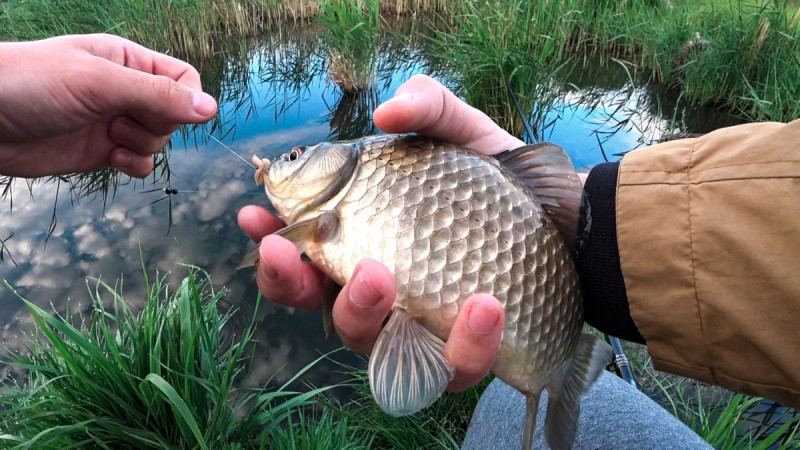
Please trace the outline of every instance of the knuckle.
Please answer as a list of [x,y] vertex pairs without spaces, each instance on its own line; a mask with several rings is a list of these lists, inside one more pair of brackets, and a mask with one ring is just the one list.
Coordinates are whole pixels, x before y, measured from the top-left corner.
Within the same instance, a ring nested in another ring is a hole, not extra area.
[[182,95],[182,91],[179,85],[167,77],[163,76],[156,76],[153,81],[152,86],[155,97],[167,103],[171,103],[180,99]]

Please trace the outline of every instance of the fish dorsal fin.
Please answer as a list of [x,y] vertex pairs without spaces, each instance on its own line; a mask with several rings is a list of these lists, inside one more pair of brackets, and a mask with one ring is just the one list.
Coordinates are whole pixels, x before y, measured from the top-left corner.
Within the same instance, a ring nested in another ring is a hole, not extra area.
[[[294,243],[304,253],[309,243],[316,242],[321,242],[339,237],[340,228],[340,222],[336,213],[329,211],[325,211],[319,216],[299,221],[278,230],[275,234],[284,238]],[[256,265],[259,258],[259,246],[256,246],[247,253],[236,270]]]
[[369,377],[371,390],[376,402],[383,411],[392,416],[398,417],[414,413],[434,403],[442,394],[455,374],[455,368],[445,360],[443,350],[444,342],[427,330],[404,311],[396,308],[392,313],[388,322],[380,334],[370,357],[369,368]]
[[601,341],[597,337],[586,334],[582,334],[571,359],[566,364],[563,377],[556,377],[547,387],[549,395],[547,414],[545,425],[545,438],[549,446],[554,449],[571,449],[576,433],[580,399],[597,378],[607,364],[612,361],[613,353],[609,345]]
[[[496,155],[497,159],[525,185],[531,189],[554,223],[570,251],[575,251],[578,242],[583,241],[588,230],[588,224],[578,224],[582,217],[588,217],[588,203],[584,197],[582,184],[569,158],[561,148],[551,143],[539,143],[521,147]],[[582,215],[582,208],[586,209]]]

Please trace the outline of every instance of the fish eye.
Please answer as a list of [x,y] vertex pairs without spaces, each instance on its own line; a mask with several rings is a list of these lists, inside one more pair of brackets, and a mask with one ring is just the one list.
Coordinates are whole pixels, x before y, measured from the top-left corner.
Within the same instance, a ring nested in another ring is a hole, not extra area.
[[294,161],[296,160],[302,155],[303,151],[300,147],[295,147],[289,152],[288,157],[287,156],[288,161]]

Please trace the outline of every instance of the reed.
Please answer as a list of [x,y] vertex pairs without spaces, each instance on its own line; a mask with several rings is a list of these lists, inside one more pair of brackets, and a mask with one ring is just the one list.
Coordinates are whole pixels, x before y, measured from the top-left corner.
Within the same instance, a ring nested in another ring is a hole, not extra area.
[[544,118],[559,93],[555,74],[564,69],[565,45],[569,38],[573,16],[570,11],[570,2],[532,2],[517,0],[491,3],[472,1],[465,2],[462,10],[452,16],[452,27],[436,33],[433,44],[445,58],[442,76],[453,81],[458,91],[468,103],[485,112],[507,130],[518,137],[522,134],[523,124],[509,95],[509,89],[516,95],[523,111],[531,112],[530,122],[540,131],[545,127]]
[[321,32],[322,40],[328,54],[327,64],[330,80],[346,94],[354,94],[371,88],[374,84],[381,41],[381,27],[380,6],[378,0],[324,0],[322,4],[322,14],[315,20],[324,27]]
[[675,96],[692,105],[715,105],[752,120],[774,120],[789,121],[800,116],[800,107],[795,100],[800,92],[800,61],[797,56],[800,49],[800,9],[798,5],[782,1],[709,0],[702,2],[684,1],[633,0],[622,2],[592,2],[581,0],[572,49],[591,49],[612,57],[623,58],[633,65],[635,71],[649,73],[651,80],[670,84]]
[[637,344],[625,343],[626,354],[632,362],[640,390],[653,399],[683,422],[716,449],[734,450],[743,449],[796,449],[800,443],[800,415],[797,411],[760,398],[732,392],[717,386],[707,385],[693,380],[656,371],[645,347]]
[[218,42],[229,36],[252,35],[265,27],[271,13],[263,2],[256,0],[194,0],[182,2],[164,2],[156,0],[112,0],[101,2],[92,2],[81,0],[35,0],[23,1],[13,0],[8,3],[4,16],[0,16],[0,39],[9,40],[35,39],[65,34],[92,33],[102,32],[120,35],[152,48],[181,56],[187,55],[206,56],[214,54],[218,49]]

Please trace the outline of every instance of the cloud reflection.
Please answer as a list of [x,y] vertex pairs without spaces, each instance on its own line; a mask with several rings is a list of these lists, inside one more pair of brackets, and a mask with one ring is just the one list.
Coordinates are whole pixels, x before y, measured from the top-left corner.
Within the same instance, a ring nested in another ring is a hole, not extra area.
[[[213,143],[204,148],[172,151],[170,157],[170,186],[179,192],[171,197],[173,223],[169,233],[169,200],[152,202],[166,196],[163,192],[141,192],[166,186],[131,183],[120,186],[115,195],[104,204],[101,199],[71,201],[66,186],[61,186],[56,207],[57,229],[44,245],[56,197],[56,184],[35,184],[31,196],[25,183],[18,180],[13,187],[13,210],[9,199],[5,200],[7,209],[0,232],[13,231],[15,236],[6,243],[20,267],[4,262],[0,263],[0,277],[6,279],[26,298],[43,309],[63,313],[69,304],[72,310],[90,305],[87,287],[94,290],[98,278],[111,285],[124,279],[124,299],[134,308],[142,307],[148,290],[142,281],[140,252],[150,274],[172,272],[171,282],[176,285],[186,272],[180,264],[195,264],[211,273],[213,284],[232,288],[230,302],[240,306],[254,301],[257,291],[252,273],[235,270],[243,255],[254,244],[239,228],[236,219],[238,210],[248,204],[268,204],[262,189],[253,182],[253,170]],[[274,382],[283,382],[322,353],[341,346],[338,341],[324,341],[318,313],[298,314],[283,307],[267,304],[263,312],[258,357],[255,361],[253,383],[262,383],[274,375]],[[272,156],[298,144],[323,139],[328,132],[327,126],[314,121],[292,129],[242,139],[232,143],[239,153]],[[32,323],[21,302],[8,291],[0,292],[0,326],[4,347],[19,348],[23,329],[31,329]],[[320,368],[310,378],[319,384],[342,377]],[[304,330],[295,319],[312,323],[313,330]]]

